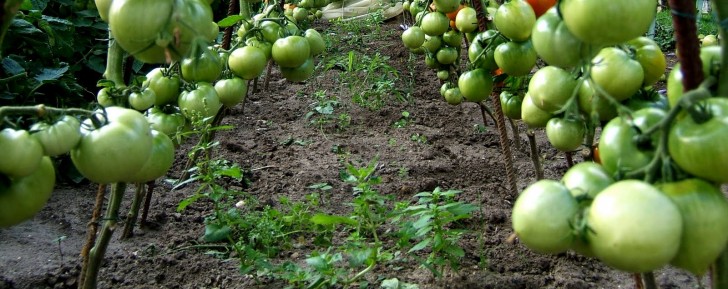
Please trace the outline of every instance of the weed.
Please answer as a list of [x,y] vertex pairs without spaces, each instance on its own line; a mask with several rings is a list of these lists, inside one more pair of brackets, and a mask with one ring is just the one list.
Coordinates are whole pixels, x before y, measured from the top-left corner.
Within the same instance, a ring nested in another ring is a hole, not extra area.
[[400,119],[395,122],[393,126],[396,128],[402,128],[407,126],[410,122],[410,113],[407,111],[403,111],[402,110]]
[[410,140],[422,144],[427,144],[428,142],[428,140],[426,136],[422,134],[418,133],[414,133],[410,136]]
[[479,208],[475,205],[454,201],[455,196],[461,192],[454,190],[443,191],[439,187],[430,192],[421,192],[413,196],[417,199],[417,204],[409,206],[403,209],[402,214],[407,221],[401,224],[399,245],[408,246],[412,240],[419,242],[409,248],[408,253],[413,253],[424,250],[429,249],[427,258],[420,260],[421,264],[432,272],[435,277],[441,277],[446,267],[457,270],[459,266],[459,259],[464,257],[464,251],[457,243],[466,230],[452,228],[451,225],[459,220],[472,217],[471,213]]

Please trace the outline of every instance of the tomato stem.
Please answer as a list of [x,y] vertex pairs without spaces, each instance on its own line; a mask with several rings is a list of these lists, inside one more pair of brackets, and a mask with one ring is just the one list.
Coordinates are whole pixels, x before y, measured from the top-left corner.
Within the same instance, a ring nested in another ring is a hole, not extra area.
[[114,183],[111,193],[106,213],[104,217],[104,222],[98,239],[95,245],[89,252],[89,261],[86,268],[82,269],[86,272],[84,279],[84,282],[80,288],[87,289],[96,289],[98,273],[110,240],[115,230],[119,210],[124,194],[126,187],[126,183]]
[[123,79],[123,72],[124,50],[119,46],[115,40],[111,39],[112,37],[110,33],[110,38],[108,50],[107,55],[107,65],[104,74],[103,74],[106,79],[110,80],[114,83],[117,88],[122,88],[126,86]]
[[76,108],[61,108],[49,107],[42,104],[32,106],[6,106],[0,107],[0,119],[10,115],[36,115],[40,117],[59,115],[84,115],[86,116],[94,114],[94,112],[89,110],[82,109]]
[[540,158],[539,150],[537,145],[535,137],[535,133],[532,129],[528,129],[526,133],[529,141],[531,151],[531,155],[532,163],[534,164],[534,168],[536,173],[536,180],[540,180],[544,178],[543,170],[541,165]]
[[138,183],[134,185],[136,186],[135,194],[132,201],[131,207],[128,212],[124,228],[120,239],[126,239],[133,236],[133,230],[135,226],[138,215],[141,203],[144,197],[145,189],[144,191],[145,183]]

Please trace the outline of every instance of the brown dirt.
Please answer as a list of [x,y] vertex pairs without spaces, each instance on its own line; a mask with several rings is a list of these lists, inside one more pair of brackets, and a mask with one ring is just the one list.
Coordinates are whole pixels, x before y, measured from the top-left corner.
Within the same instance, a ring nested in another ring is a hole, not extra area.
[[[219,156],[252,170],[250,187],[245,190],[260,200],[273,204],[283,195],[297,201],[310,192],[309,185],[324,182],[333,185],[331,200],[322,211],[345,213],[351,211],[346,203],[352,199],[351,187],[340,180],[338,171],[344,168],[342,158],[361,166],[378,155],[380,164],[377,174],[383,178],[383,183],[376,187],[383,194],[393,195],[399,200],[406,200],[416,193],[438,187],[462,190],[461,200],[477,204],[481,209],[465,226],[473,232],[461,240],[466,252],[460,271],[436,282],[412,260],[398,268],[382,265],[369,275],[373,278],[398,278],[404,281],[419,284],[421,288],[634,288],[631,276],[611,269],[594,260],[570,252],[553,256],[534,254],[522,245],[505,242],[511,233],[510,210],[513,197],[508,195],[496,128],[490,120],[483,133],[473,128],[483,122],[478,106],[471,104],[453,106],[446,104],[438,93],[440,84],[433,71],[426,68],[420,57],[408,62],[409,54],[399,41],[401,19],[397,18],[384,24],[379,38],[359,45],[339,47],[342,54],[354,49],[371,55],[377,52],[389,57],[389,64],[399,71],[400,79],[395,88],[409,94],[410,102],[398,102],[390,98],[381,110],[371,111],[352,103],[349,88],[341,81],[339,69],[318,73],[308,82],[293,84],[282,80],[274,69],[269,90],[260,90],[250,95],[245,106],[234,107],[222,123],[236,126],[233,130],[220,132],[217,137],[222,145],[214,152]],[[211,211],[209,204],[200,201],[179,214],[175,209],[180,200],[193,193],[194,185],[173,192],[170,186],[160,182],[155,194],[150,218],[156,226],[136,230],[136,236],[120,242],[117,232],[112,241],[101,270],[99,288],[281,288],[280,284],[265,281],[257,286],[252,276],[239,274],[237,259],[219,258],[202,250],[180,249],[198,243],[204,229],[204,219]],[[0,230],[0,288],[75,288],[79,267],[79,256],[93,204],[96,186],[92,184],[72,185],[60,184],[46,207],[33,219],[15,227]],[[341,129],[313,127],[305,117],[314,101],[311,95],[320,89],[339,98],[341,105],[336,111],[349,113],[352,125]],[[521,150],[514,150],[519,191],[536,179],[524,134],[520,135]],[[559,178],[567,168],[564,157],[548,146],[542,132],[537,134],[547,178]],[[662,288],[693,288],[696,284],[695,278],[681,271],[666,268],[655,273]],[[178,161],[168,177],[179,177],[189,143],[179,150]],[[411,123],[403,128],[392,127],[404,110],[411,114]],[[310,251],[296,249],[281,254],[281,258],[301,259]],[[426,144],[411,140],[414,133],[426,137]],[[331,152],[334,147],[340,148],[345,154]],[[129,190],[126,200],[134,193]]]

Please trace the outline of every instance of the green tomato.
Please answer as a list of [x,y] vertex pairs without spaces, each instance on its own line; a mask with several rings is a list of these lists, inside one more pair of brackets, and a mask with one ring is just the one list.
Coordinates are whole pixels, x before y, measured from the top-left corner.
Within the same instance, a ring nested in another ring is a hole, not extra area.
[[427,52],[435,53],[442,47],[443,43],[442,37],[440,36],[431,36],[425,35],[425,40],[421,46],[426,49]]
[[208,49],[203,52],[199,57],[187,58],[183,59],[180,66],[181,68],[181,78],[189,82],[214,82],[221,74],[224,66],[218,54]]
[[642,67],[638,61],[631,59],[629,55],[624,51],[618,48],[612,47],[608,47],[602,49],[593,59],[590,74],[594,84],[599,86],[607,93],[618,101],[624,100],[632,96],[641,88],[644,81],[644,73]]
[[441,12],[436,11],[434,12],[430,12],[426,14],[422,17],[421,25],[420,26],[425,34],[431,36],[440,36],[444,34],[449,28],[449,20],[445,14]]
[[44,207],[51,195],[55,184],[55,172],[53,164],[49,157],[42,157],[37,168],[29,175],[23,177],[13,178],[6,180],[0,180],[0,228],[6,228],[20,223],[31,218],[36,214]]
[[585,79],[580,79],[581,85],[579,88],[577,101],[580,111],[586,115],[591,117],[592,113],[597,113],[599,121],[607,121],[612,119],[617,116],[617,108],[613,105],[604,97],[599,95],[592,87],[589,81]]
[[448,104],[453,105],[458,105],[462,103],[465,99],[462,94],[459,88],[457,87],[450,87],[452,88],[447,88],[443,94],[445,100]]
[[310,48],[311,56],[315,56],[319,55],[326,50],[326,45],[324,40],[320,33],[314,29],[310,28],[304,32],[304,36],[308,41]]
[[602,164],[607,171],[611,174],[635,170],[643,167],[651,161],[661,133],[660,132],[654,133],[646,143],[638,143],[635,141],[640,131],[644,131],[654,125],[667,116],[664,111],[656,108],[647,108],[636,111],[632,115],[631,120],[626,118],[620,117],[614,118],[603,127],[598,146]]
[[237,77],[234,77],[229,79],[224,79],[217,82],[214,87],[220,99],[221,103],[227,107],[232,107],[236,105],[244,100],[248,90],[248,86],[247,82],[242,79]]
[[139,92],[134,92],[130,93],[128,100],[129,103],[132,108],[139,111],[144,111],[148,109],[154,105],[156,101],[156,94],[152,89],[146,88]]
[[578,65],[583,55],[582,50],[589,50],[586,46],[567,29],[555,7],[550,9],[540,17],[536,21],[531,34],[531,39],[534,48],[538,55],[547,63],[551,65],[563,68],[569,68]]
[[574,151],[582,145],[586,131],[586,129],[584,121],[580,119],[570,118],[551,118],[546,125],[546,134],[548,139],[552,146],[558,150],[566,152]]
[[502,4],[496,11],[493,21],[497,30],[501,32],[506,37],[513,41],[525,41],[529,39],[533,27],[536,21],[536,16],[531,6],[525,0],[514,0]]
[[602,165],[592,162],[582,162],[576,164],[567,170],[561,180],[575,198],[579,199],[584,198],[588,199],[589,203],[604,189],[615,182],[614,178],[606,171]]
[[725,248],[728,237],[728,203],[718,187],[698,178],[694,178],[675,182],[659,184],[658,188],[672,200],[678,207],[682,216],[683,230],[679,249],[677,254],[670,263],[675,266],[686,270],[698,276],[703,276]]
[[683,229],[681,213],[676,205],[666,195],[650,184],[636,180],[623,180],[614,183],[603,190],[594,199],[588,212],[587,218],[589,229],[587,233],[587,239],[591,249],[597,258],[609,266],[627,272],[638,273],[651,271],[667,265],[676,255],[679,249]]
[[540,109],[549,113],[553,113],[561,109],[566,104],[573,94],[578,82],[565,70],[554,66],[547,66],[538,70],[531,79],[528,86],[528,92],[531,96],[533,103]]
[[259,40],[256,38],[250,38],[245,41],[246,45],[251,46],[258,48],[260,48],[263,52],[265,56],[266,61],[271,59],[272,57],[272,43],[263,40]]
[[[702,47],[700,51],[700,56],[702,64],[703,72],[705,76],[713,76],[718,77],[721,70],[722,55],[720,46],[709,46],[705,47]],[[683,93],[683,89],[682,81],[683,77],[680,64],[678,63],[673,68],[668,76],[667,85],[667,96],[670,107],[676,106],[682,97]]]
[[152,150],[150,156],[140,170],[130,178],[129,182],[136,183],[144,183],[152,181],[165,175],[168,170],[172,167],[175,158],[174,149],[174,144],[170,138],[165,134],[152,129],[151,131],[151,135],[153,139],[152,144]]
[[281,67],[281,73],[283,77],[292,82],[300,82],[304,81],[312,76],[315,68],[313,57],[308,57],[304,63],[297,67],[289,68],[285,67]]
[[67,153],[79,143],[81,137],[80,128],[80,121],[74,117],[69,115],[65,115],[52,124],[41,122],[32,125],[30,131],[32,132],[31,136],[35,138],[42,145],[45,156],[56,156]]
[[508,40],[504,37],[503,37],[495,30],[486,30],[486,31],[479,33],[471,43],[468,49],[468,60],[476,67],[485,69],[489,71],[499,68],[495,61],[495,48]]
[[457,31],[453,29],[446,31],[442,36],[442,38],[445,44],[449,45],[451,47],[457,48],[459,52],[462,45],[463,37],[462,33]]
[[472,32],[477,30],[478,26],[476,11],[474,8],[468,6],[461,9],[456,16],[455,23],[456,23],[456,27],[460,32],[467,33]]
[[668,150],[672,158],[679,167],[690,174],[718,183],[728,183],[728,157],[723,146],[728,140],[728,99],[715,97],[701,102],[708,112],[710,118],[704,121],[697,121],[691,116],[684,117],[676,121],[670,129],[668,137]]
[[204,82],[200,82],[194,90],[190,91],[185,91],[181,93],[178,102],[179,109],[185,117],[190,120],[194,120],[198,118],[209,119],[213,118],[218,112],[222,105],[219,97],[213,86],[209,83]]
[[437,11],[444,13],[448,13],[456,11],[459,7],[460,5],[460,1],[458,0],[433,0],[433,2]]
[[28,131],[24,130],[17,130],[10,128],[5,128],[0,133],[0,151],[5,152],[0,160],[0,174],[4,174],[12,178],[24,177],[30,175],[37,170],[43,156],[43,145],[35,138],[31,137]]
[[478,68],[473,70],[468,71],[460,75],[458,81],[458,86],[465,99],[470,102],[480,102],[484,100],[489,96],[493,89],[493,81],[491,75],[486,70]]
[[510,91],[504,91],[499,95],[501,108],[505,116],[511,119],[516,120],[522,118],[522,111],[523,95],[515,94]]
[[416,26],[412,26],[405,30],[402,34],[401,38],[404,46],[410,49],[415,49],[421,47],[425,40],[425,35],[423,31],[420,27]]
[[626,43],[633,52],[634,59],[638,61],[643,69],[644,74],[643,87],[652,86],[664,76],[667,65],[665,56],[655,41],[648,37],[642,36],[629,41]]
[[146,75],[145,86],[154,91],[155,97],[154,105],[162,105],[176,103],[178,97],[180,92],[180,78],[177,76],[164,76],[166,69],[159,67],[154,69],[153,69]]
[[104,107],[108,107],[115,106],[116,102],[112,97],[107,86],[103,88],[98,91],[97,96],[97,102],[100,106]]
[[303,65],[311,55],[310,50],[310,46],[305,38],[301,36],[290,36],[276,40],[273,44],[272,51],[272,58],[280,67],[293,68]]
[[647,32],[655,17],[657,9],[657,0],[566,0],[559,4],[561,14],[568,29],[577,37],[585,43],[599,45],[613,45],[625,42],[643,35]]
[[495,62],[502,70],[502,71],[510,76],[523,76],[528,75],[536,64],[536,61],[538,57],[530,41],[518,42],[510,41],[501,44],[497,46],[494,55]]
[[229,67],[234,74],[239,77],[246,80],[251,80],[256,78],[262,74],[267,64],[267,60],[264,51],[259,48],[251,46],[245,46],[236,49],[232,52],[228,60]]
[[170,110],[168,112],[160,108],[155,106],[146,111],[146,118],[152,129],[165,134],[170,137],[174,137],[177,133],[183,131],[186,125],[186,119],[175,106],[167,106],[164,108]]
[[148,122],[144,116],[136,110],[117,107],[110,107],[105,109],[105,115],[98,113],[105,125],[96,128],[90,120],[83,121],[81,142],[71,151],[71,158],[74,164],[81,174],[92,182],[109,184],[107,183],[128,182],[140,170],[150,156],[152,149],[152,141],[151,130]]
[[557,254],[569,249],[574,239],[571,222],[578,210],[578,204],[564,185],[555,180],[539,180],[522,191],[514,203],[512,213],[512,223],[513,229],[522,243],[532,250],[540,253]]
[[521,117],[524,123],[533,128],[546,127],[549,120],[553,117],[552,113],[545,111],[541,109],[535,104],[533,102],[532,98],[529,93],[525,93],[521,109]]
[[446,65],[452,64],[456,62],[459,56],[459,49],[452,47],[446,46],[441,48],[437,51],[436,56],[438,63]]

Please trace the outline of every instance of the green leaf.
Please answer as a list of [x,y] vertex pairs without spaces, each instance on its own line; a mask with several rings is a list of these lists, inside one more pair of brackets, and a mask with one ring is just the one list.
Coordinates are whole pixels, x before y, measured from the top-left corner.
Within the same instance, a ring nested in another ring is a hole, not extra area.
[[425,215],[422,215],[417,221],[413,223],[413,227],[419,229],[427,226],[430,224],[430,220],[431,220],[433,216],[429,214]]
[[40,74],[36,75],[34,78],[40,82],[57,80],[61,77],[68,71],[69,67],[67,65],[59,68],[44,68],[42,69]]
[[217,174],[221,176],[227,176],[236,179],[241,179],[242,177],[242,171],[239,167],[235,166],[223,169],[217,171]]
[[179,203],[177,208],[177,212],[180,212],[186,209],[186,207],[193,203],[204,196],[203,194],[196,194],[194,195],[184,199]]
[[224,28],[232,26],[244,19],[245,18],[241,15],[231,15],[221,20],[217,23],[220,28]]
[[14,75],[25,72],[25,68],[24,68],[15,60],[9,57],[6,57],[2,59],[2,66],[5,72],[10,75]]
[[231,232],[231,228],[227,225],[213,224],[207,224],[205,227],[205,232],[203,238],[204,241],[209,242],[219,242],[227,239]]
[[448,246],[444,248],[445,253],[446,252],[450,255],[459,258],[461,258],[465,256],[465,253],[463,249],[459,247],[455,246]]
[[471,204],[467,204],[459,203],[461,205],[451,207],[446,210],[456,216],[462,216],[467,215],[468,218],[470,214],[471,213],[479,209],[479,207]]
[[357,226],[358,222],[348,217],[334,215],[330,215],[321,213],[318,213],[311,217],[310,221],[315,224],[320,225],[328,225],[343,224],[347,224],[353,226]]
[[408,253],[416,252],[425,248],[429,245],[432,240],[433,239],[427,238],[421,241],[409,250]]

